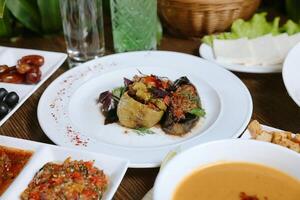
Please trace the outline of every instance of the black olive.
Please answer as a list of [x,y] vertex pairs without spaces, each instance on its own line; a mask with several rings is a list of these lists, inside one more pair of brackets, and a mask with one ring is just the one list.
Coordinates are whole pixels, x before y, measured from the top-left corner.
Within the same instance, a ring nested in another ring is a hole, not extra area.
[[4,118],[7,114],[9,112],[9,108],[7,104],[3,102],[0,102],[0,119]]
[[19,101],[19,97],[16,92],[9,92],[6,96],[4,102],[10,107],[8,108],[13,108],[18,102]]
[[0,88],[0,101],[3,101],[4,97],[8,94],[8,91],[4,88]]

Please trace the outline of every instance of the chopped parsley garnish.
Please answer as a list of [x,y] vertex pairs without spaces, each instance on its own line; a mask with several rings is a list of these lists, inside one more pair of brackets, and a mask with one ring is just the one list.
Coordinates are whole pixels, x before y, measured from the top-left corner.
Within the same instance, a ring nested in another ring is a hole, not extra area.
[[143,127],[139,127],[141,128],[137,128],[133,130],[139,135],[154,134],[156,133],[148,128]]
[[121,87],[123,86],[115,88],[112,90],[112,92],[113,96],[118,97],[116,98],[120,99],[122,95],[123,95],[125,91],[125,87]]

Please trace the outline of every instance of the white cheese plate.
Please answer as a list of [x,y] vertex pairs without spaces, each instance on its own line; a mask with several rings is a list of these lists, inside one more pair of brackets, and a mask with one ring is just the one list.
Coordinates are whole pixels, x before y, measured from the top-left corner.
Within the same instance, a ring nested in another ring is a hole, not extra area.
[[278,73],[282,71],[282,64],[269,65],[265,66],[259,65],[248,65],[236,64],[232,64],[222,63],[216,60],[214,56],[213,49],[208,45],[204,43],[200,45],[199,52],[200,56],[205,59],[212,62],[217,64],[222,67],[231,71],[249,73]]

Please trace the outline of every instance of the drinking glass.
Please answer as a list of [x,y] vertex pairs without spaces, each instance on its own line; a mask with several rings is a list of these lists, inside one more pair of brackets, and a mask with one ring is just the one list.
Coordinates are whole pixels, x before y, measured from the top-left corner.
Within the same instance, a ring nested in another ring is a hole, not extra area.
[[157,0],[110,0],[111,11],[111,15],[113,32],[114,48],[116,52],[132,51],[137,50],[149,50],[156,49],[157,43],[156,37],[157,31]]
[[98,57],[104,55],[105,47],[104,37],[103,22],[102,0],[60,0],[60,7],[63,25],[64,34],[67,50],[69,58],[69,63],[70,67],[76,66],[78,64]]

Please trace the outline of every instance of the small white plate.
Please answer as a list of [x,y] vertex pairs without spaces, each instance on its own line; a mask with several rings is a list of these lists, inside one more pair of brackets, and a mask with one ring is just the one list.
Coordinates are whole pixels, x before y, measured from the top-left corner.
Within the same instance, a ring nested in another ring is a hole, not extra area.
[[300,107],[300,43],[298,43],[289,53],[286,58],[284,62],[282,73],[283,80],[286,88],[290,96],[299,107]]
[[[272,127],[265,125],[261,125],[263,130],[268,131],[282,131],[282,130]],[[252,138],[251,135],[250,131],[247,129],[245,131],[240,138],[243,139],[250,139]]]
[[53,162],[62,163],[66,158],[71,157],[72,160],[82,160],[86,161],[95,160],[94,165],[99,169],[103,170],[105,174],[109,176],[109,184],[106,192],[104,193],[103,200],[110,200],[113,196],[117,189],[128,167],[128,161],[118,158],[102,154],[99,154],[67,148],[35,142],[26,140],[3,136],[0,135],[0,145],[8,147],[18,148],[24,150],[29,150],[34,152],[32,156],[29,161],[21,172],[0,198],[4,200],[17,200],[21,194],[26,188],[34,176],[45,164],[49,162]]
[[36,84],[29,85],[25,84],[18,84],[6,83],[0,82],[0,88],[5,88],[8,92],[15,91],[18,95],[20,99],[18,103],[0,122],[0,126],[24,103],[50,76],[60,67],[67,57],[67,55],[63,53],[44,51],[28,49],[13,48],[0,46],[0,65],[5,64],[9,66],[14,66],[21,57],[28,55],[35,54],[40,55],[44,57],[44,64],[41,68],[42,76],[40,81]]
[[[38,107],[38,119],[42,128],[49,138],[57,144],[64,146],[69,146],[87,149],[91,151],[101,152],[130,160],[130,167],[157,167],[168,152],[178,147],[185,149],[203,142],[225,138],[237,137],[246,128],[252,113],[252,100],[249,92],[243,83],[231,73],[215,65],[197,57],[180,53],[157,51],[146,51],[117,54],[103,57],[83,64],[68,71],[53,82],[46,90],[40,100]],[[183,137],[179,137],[167,135],[157,128],[152,128],[155,133],[142,136],[117,124],[104,125],[104,118],[96,102],[100,93],[123,85],[123,77],[131,78],[139,72],[169,77],[172,81],[182,76],[187,76],[198,90],[202,103],[207,115],[191,132]]]
[[252,66],[241,65],[235,64],[231,64],[219,63],[215,58],[213,53],[213,49],[208,45],[204,43],[203,42],[200,46],[199,50],[200,56],[207,60],[211,61],[225,68],[226,69],[237,72],[254,73],[277,73],[281,72],[282,68],[282,64],[279,64],[267,66],[256,65]]

